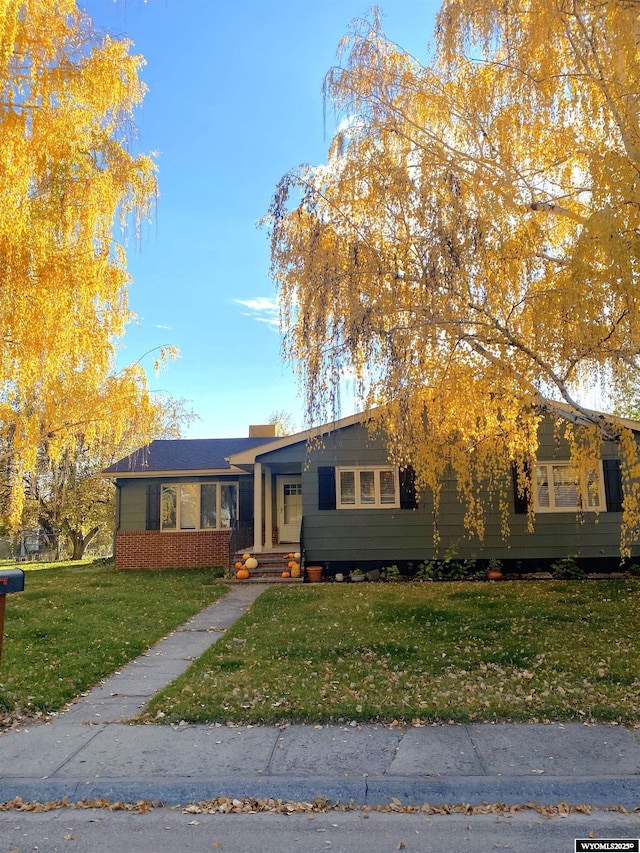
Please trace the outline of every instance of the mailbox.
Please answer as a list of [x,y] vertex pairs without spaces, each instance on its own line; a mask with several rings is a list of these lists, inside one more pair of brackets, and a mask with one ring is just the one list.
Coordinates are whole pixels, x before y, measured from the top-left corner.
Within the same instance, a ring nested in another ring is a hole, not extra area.
[[6,569],[0,568],[0,596],[10,593],[20,592],[24,590],[24,580],[25,574],[23,570],[16,568],[12,568]]
[[6,593],[12,593],[24,591],[24,571],[18,568],[0,569],[0,662],[2,658],[2,653],[4,626],[5,613]]

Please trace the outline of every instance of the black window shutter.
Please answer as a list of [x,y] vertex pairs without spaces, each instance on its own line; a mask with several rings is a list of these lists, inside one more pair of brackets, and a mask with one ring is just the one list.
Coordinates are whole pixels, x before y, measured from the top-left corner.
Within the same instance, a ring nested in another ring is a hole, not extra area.
[[621,512],[623,499],[622,480],[620,469],[620,459],[605,459],[602,461],[604,478],[606,505],[606,509],[610,512]]
[[512,469],[513,495],[514,499],[514,512],[517,514],[528,514],[528,498],[526,494],[520,494],[518,487],[518,476],[517,467],[513,464]]
[[400,495],[400,505],[401,509],[416,509],[418,506],[418,502],[415,485],[415,471],[410,465],[408,467],[399,471]]
[[335,466],[318,466],[318,510],[336,510],[336,487]]
[[160,530],[160,495],[161,487],[159,483],[151,483],[147,485],[146,500],[146,530]]

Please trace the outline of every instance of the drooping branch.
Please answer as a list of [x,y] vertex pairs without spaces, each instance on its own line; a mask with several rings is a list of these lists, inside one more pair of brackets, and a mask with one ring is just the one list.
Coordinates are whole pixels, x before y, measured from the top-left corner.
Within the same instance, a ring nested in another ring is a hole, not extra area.
[[[516,0],[446,0],[440,15],[436,55],[425,67],[385,38],[377,15],[358,25],[343,43],[343,64],[326,75],[325,94],[345,121],[331,145],[326,165],[291,172],[279,186],[270,210],[272,273],[280,287],[285,356],[295,362],[304,383],[310,415],[337,405],[345,371],[356,377],[364,407],[381,406],[391,457],[413,464],[420,483],[438,493],[446,465],[453,469],[468,510],[469,530],[483,530],[480,489],[491,491],[509,463],[535,460],[539,419],[546,412],[572,426],[567,438],[578,465],[594,463],[600,441],[618,441],[626,479],[635,463],[633,449],[619,422],[591,410],[582,396],[595,377],[605,378],[612,397],[624,395],[640,351],[640,204],[638,158],[631,157],[621,129],[639,141],[637,98],[640,85],[636,38],[624,0],[573,0],[569,8],[534,0],[525,13]],[[628,531],[640,530],[640,495],[629,488],[621,547],[628,548]],[[505,528],[509,501],[499,498]]]

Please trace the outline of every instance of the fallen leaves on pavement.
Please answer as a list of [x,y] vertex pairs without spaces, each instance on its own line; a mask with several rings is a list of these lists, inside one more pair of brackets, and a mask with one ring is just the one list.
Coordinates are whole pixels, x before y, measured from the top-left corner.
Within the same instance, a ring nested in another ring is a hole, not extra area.
[[[324,813],[332,811],[351,811],[439,815],[449,815],[462,814],[468,816],[488,814],[513,814],[529,811],[534,811],[549,818],[560,817],[578,813],[588,815],[599,810],[629,813],[624,807],[615,805],[602,809],[586,804],[570,804],[563,802],[556,804],[541,804],[533,802],[511,805],[499,802],[476,804],[461,803],[453,804],[404,804],[394,796],[387,805],[363,805],[352,802],[342,803],[338,801],[333,803],[322,797],[311,802],[282,800],[271,798],[239,798],[219,797],[214,799],[192,803],[184,807],[177,806],[184,814],[253,813],[265,812],[289,815],[303,813]],[[24,801],[19,796],[9,801],[0,804],[0,811],[43,812],[66,808],[71,809],[103,809],[109,811],[125,811],[135,814],[142,814],[165,805],[160,801],[139,800],[134,802],[112,801],[104,798],[88,799],[72,802],[67,797],[42,803]],[[640,806],[632,811],[640,814]]]

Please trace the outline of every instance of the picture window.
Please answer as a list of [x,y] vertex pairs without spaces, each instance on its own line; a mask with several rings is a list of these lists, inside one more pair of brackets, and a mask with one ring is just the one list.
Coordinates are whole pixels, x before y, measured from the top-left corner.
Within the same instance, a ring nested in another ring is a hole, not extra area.
[[399,491],[398,472],[396,468],[368,467],[366,468],[338,468],[336,480],[337,498],[337,509],[361,508],[399,508]]
[[601,467],[588,473],[582,489],[583,498],[581,504],[580,474],[570,462],[538,462],[536,466],[535,495],[535,512],[598,511],[604,509],[602,496],[604,495]]

